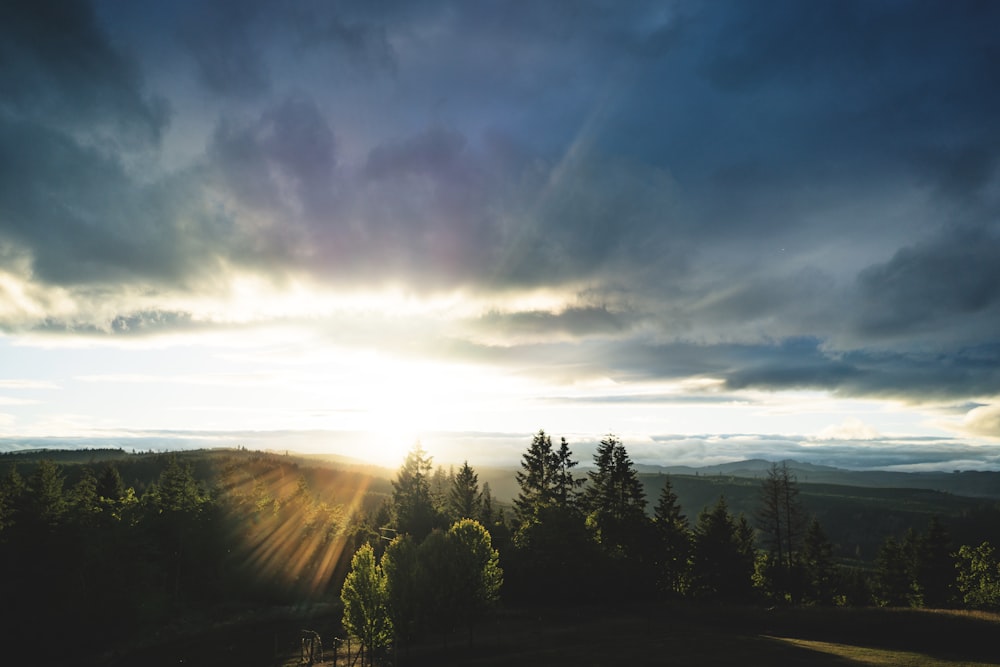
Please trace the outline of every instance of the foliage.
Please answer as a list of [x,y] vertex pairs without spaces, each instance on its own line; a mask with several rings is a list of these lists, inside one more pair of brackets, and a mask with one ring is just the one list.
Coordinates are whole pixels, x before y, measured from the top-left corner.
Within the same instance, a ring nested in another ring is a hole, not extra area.
[[503,579],[503,573],[499,565],[499,555],[492,545],[490,533],[478,522],[472,519],[462,519],[452,525],[447,534],[447,538],[450,548],[451,579],[456,598],[455,604],[459,613],[469,621],[479,616],[499,599],[499,594]]
[[1000,609],[1000,564],[997,559],[995,548],[987,541],[977,546],[962,545],[957,553],[957,588],[963,602],[967,606],[974,609]]
[[375,561],[374,551],[370,545],[364,543],[352,557],[350,572],[345,579],[340,595],[344,607],[342,623],[346,631],[359,638],[369,655],[373,655],[390,645],[392,634],[392,623],[389,616],[389,598],[386,585],[386,576]]

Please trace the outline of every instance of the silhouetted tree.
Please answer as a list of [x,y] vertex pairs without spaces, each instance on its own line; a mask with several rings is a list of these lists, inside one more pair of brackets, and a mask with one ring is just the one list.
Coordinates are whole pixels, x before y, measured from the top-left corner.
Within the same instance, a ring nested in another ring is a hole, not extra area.
[[913,574],[920,599],[924,606],[938,608],[950,606],[953,601],[956,576],[956,563],[950,536],[945,527],[936,516],[931,518],[926,533],[921,536],[919,546],[915,554],[914,570]]
[[479,489],[478,476],[466,460],[452,480],[448,496],[448,505],[449,515],[455,520],[468,518],[473,520],[482,514],[483,497]]
[[534,437],[522,459],[521,467],[516,476],[520,489],[514,502],[518,523],[513,539],[514,548],[506,565],[514,591],[533,598],[566,599],[584,597],[590,593],[579,583],[592,572],[595,553],[594,544],[584,522],[584,516],[573,498],[571,469],[575,464],[565,440],[558,453],[554,451],[550,437],[541,429]]
[[438,523],[438,517],[432,496],[430,482],[431,460],[418,441],[409,452],[392,485],[393,489],[393,508],[396,516],[397,528],[401,533],[409,533],[418,541],[423,540]]
[[536,520],[540,511],[551,504],[555,496],[554,485],[558,462],[557,454],[553,451],[551,439],[542,429],[533,438],[528,450],[522,455],[521,468],[516,474],[516,480],[520,488],[518,495],[514,500],[514,506],[518,521],[523,526]]
[[775,593],[780,597],[788,595],[796,599],[799,586],[796,580],[799,573],[797,561],[805,526],[806,517],[799,500],[799,490],[794,477],[785,461],[780,464],[774,463],[768,471],[767,477],[762,481],[759,506],[755,516],[765,545],[769,552],[769,577]]
[[875,568],[875,588],[874,593],[879,606],[911,606],[913,590],[910,572],[910,560],[907,547],[890,535],[882,544],[876,557]]
[[749,559],[746,531],[750,525],[744,521],[742,526],[738,529],[737,523],[729,512],[724,498],[720,497],[715,506],[700,513],[694,532],[692,556],[692,576],[694,593],[698,596],[712,599],[745,600],[750,597],[754,564],[751,556]]
[[586,478],[576,478],[572,469],[579,463],[573,459],[569,445],[565,438],[561,438],[559,448],[555,455],[555,469],[553,475],[553,500],[558,506],[569,507],[576,503],[579,488],[586,482]]
[[27,511],[28,517],[32,524],[45,531],[55,531],[62,520],[68,508],[68,504],[63,492],[64,478],[58,465],[50,460],[46,459],[39,462],[36,469],[28,481],[28,496]]
[[114,464],[108,464],[104,468],[97,481],[96,493],[98,497],[112,501],[119,501],[125,494],[125,488],[119,471]]
[[692,534],[687,520],[680,507],[677,496],[668,477],[665,481],[655,508],[653,521],[657,540],[655,561],[658,565],[658,581],[661,590],[669,595],[678,595],[683,593],[686,587],[688,562],[691,551]]
[[615,435],[608,435],[599,445],[594,457],[595,469],[589,473],[589,484],[583,493],[589,521],[596,529],[599,541],[608,548],[628,549],[638,532],[645,529],[645,493],[633,464],[620,440]]
[[836,590],[837,576],[836,564],[833,557],[833,546],[827,538],[818,519],[813,518],[806,532],[802,548],[801,561],[804,583],[804,598],[809,602],[824,605],[832,604]]

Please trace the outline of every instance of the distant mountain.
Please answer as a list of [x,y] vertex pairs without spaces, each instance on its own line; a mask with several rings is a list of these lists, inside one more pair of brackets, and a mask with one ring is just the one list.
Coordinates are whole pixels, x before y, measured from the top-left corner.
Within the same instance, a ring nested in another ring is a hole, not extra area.
[[[799,483],[828,484],[874,488],[902,488],[934,490],[966,497],[1000,499],[1000,471],[910,472],[869,470],[865,471],[850,470],[788,460],[787,465]],[[703,476],[724,476],[741,478],[760,479],[766,475],[773,462],[759,459],[753,459],[701,467],[636,465],[640,473]]]

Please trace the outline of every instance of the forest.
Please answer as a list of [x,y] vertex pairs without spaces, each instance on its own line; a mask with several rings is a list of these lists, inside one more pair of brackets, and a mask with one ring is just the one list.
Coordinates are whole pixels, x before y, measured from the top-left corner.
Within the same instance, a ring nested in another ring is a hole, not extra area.
[[[335,633],[358,641],[368,662],[387,663],[436,636],[471,645],[490,617],[503,610],[586,608],[613,615],[629,610],[728,608],[926,608],[994,611],[1000,609],[1000,567],[995,549],[996,501],[924,494],[908,526],[869,525],[872,556],[847,546],[850,498],[817,504],[817,497],[836,496],[834,487],[801,484],[787,463],[772,463],[758,479],[722,484],[718,478],[640,474],[621,440],[611,434],[601,441],[587,470],[581,473],[568,442],[540,431],[529,442],[514,476],[516,495],[498,499],[468,461],[445,472],[418,443],[388,480],[362,468],[246,449],[137,454],[114,450],[0,455],[0,566],[6,574],[0,592],[7,608],[6,643],[30,649],[34,662],[55,662],[67,646],[99,663],[124,664],[122,657],[178,627],[240,617],[267,624],[249,612],[321,605],[339,621]],[[899,489],[882,495],[912,510],[914,495]],[[887,516],[904,516],[892,508],[867,500],[869,510]],[[704,501],[691,517],[692,497]],[[823,522],[833,522],[832,540]]]

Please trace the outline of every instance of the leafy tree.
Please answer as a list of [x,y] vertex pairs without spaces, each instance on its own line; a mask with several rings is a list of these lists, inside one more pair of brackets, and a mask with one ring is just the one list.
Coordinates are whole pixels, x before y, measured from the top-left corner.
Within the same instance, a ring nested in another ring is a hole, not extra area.
[[686,516],[682,514],[677,494],[673,490],[669,476],[665,482],[654,510],[653,523],[658,542],[656,560],[658,564],[658,579],[661,590],[669,595],[678,595],[684,593],[687,577],[687,565],[691,550],[691,531]]
[[503,573],[499,565],[499,555],[492,545],[490,533],[478,522],[472,519],[462,519],[452,525],[447,534],[451,556],[452,588],[455,595],[454,605],[459,617],[465,619],[470,634],[475,621],[498,600],[503,578]]
[[373,549],[369,544],[363,544],[354,555],[351,562],[351,569],[344,582],[340,595],[344,608],[342,622],[345,629],[360,640],[368,655],[370,664],[374,664],[374,655],[388,646],[391,640],[392,626],[388,611],[388,598],[385,575],[376,563]]
[[402,533],[409,533],[418,541],[424,539],[439,521],[431,491],[430,480],[431,460],[418,441],[410,451],[392,483],[393,488],[392,499],[398,530]]
[[984,542],[977,547],[962,545],[957,553],[957,567],[958,573],[956,585],[962,601],[966,606],[975,609],[989,609],[994,610],[1000,608],[1000,564],[997,560],[995,548],[988,542]]
[[410,642],[418,636],[424,590],[420,578],[420,566],[418,558],[418,546],[410,534],[396,536],[388,545],[382,557],[381,566],[386,579],[388,612],[396,635],[402,642]]
[[482,514],[483,496],[480,491],[478,481],[478,476],[466,460],[452,480],[448,496],[448,507],[449,513],[455,520],[468,518],[473,519],[478,517]]

